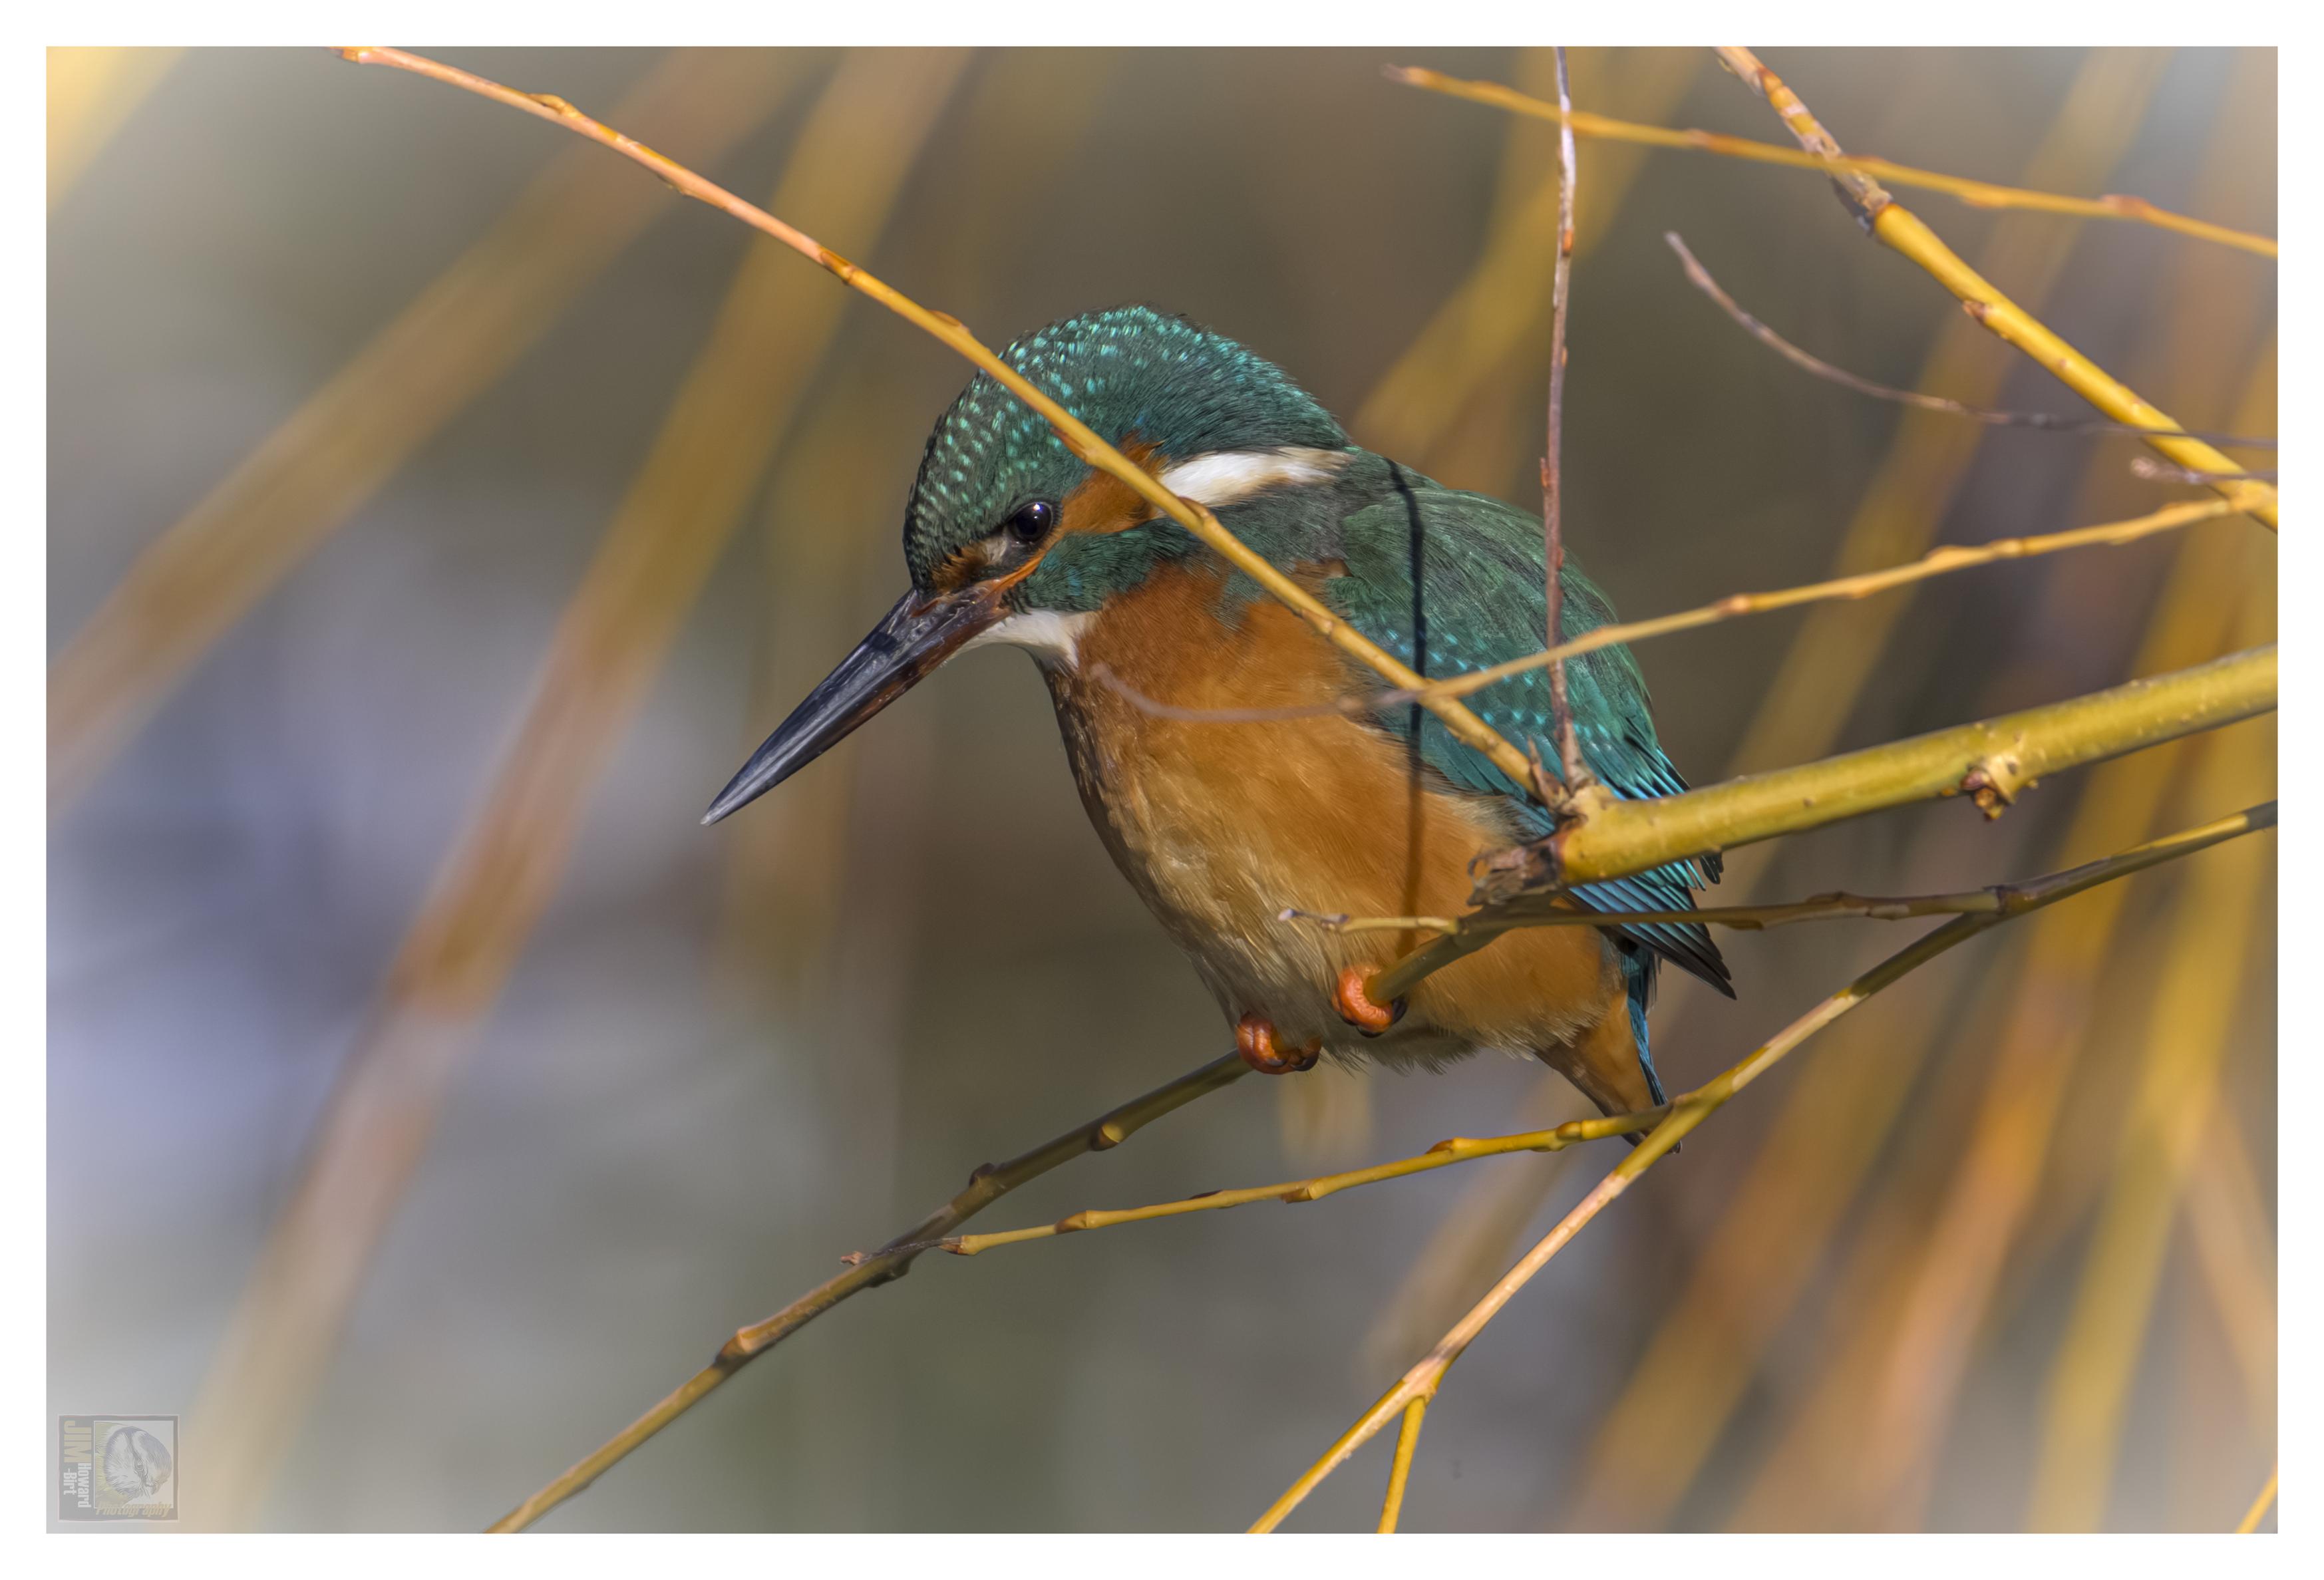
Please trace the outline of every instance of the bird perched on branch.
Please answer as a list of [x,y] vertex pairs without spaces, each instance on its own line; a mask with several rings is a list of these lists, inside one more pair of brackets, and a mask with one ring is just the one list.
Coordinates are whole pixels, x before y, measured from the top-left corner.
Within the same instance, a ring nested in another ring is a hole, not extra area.
[[[1468,902],[1471,859],[1547,834],[1554,822],[1538,800],[1417,706],[1345,707],[1382,683],[1126,484],[1075,457],[1037,414],[980,372],[936,425],[905,514],[911,591],[757,750],[707,811],[715,822],[775,786],[956,654],[998,643],[1031,652],[1048,683],[1084,804],[1112,858],[1210,986],[1255,1069],[1304,1070],[1323,1053],[1433,1067],[1486,1047],[1539,1056],[1609,1113],[1661,1102],[1646,1019],[1659,964],[1668,960],[1731,996],[1729,973],[1704,927],[1689,923],[1514,931],[1421,981],[1400,1005],[1372,1004],[1364,985],[1416,941],[1395,932],[1338,932],[1281,919],[1286,909],[1380,915],[1457,914]],[[1195,501],[1367,637],[1428,677],[1445,678],[1539,650],[1547,617],[1542,521],[1492,498],[1451,490],[1362,447],[1280,370],[1233,341],[1150,308],[1126,308],[1062,320],[1009,346],[1003,359],[1182,497]],[[1568,662],[1571,704],[1585,766],[1616,796],[1645,798],[1686,788],[1656,739],[1642,676],[1627,649],[1613,646]],[[1572,890],[1572,904],[1599,912],[1684,910],[1718,865],[1710,858]],[[1492,727],[1554,766],[1549,679],[1538,669],[1479,694],[1471,703]],[[1607,600],[1568,563],[1561,580],[1563,638],[1611,620]]]

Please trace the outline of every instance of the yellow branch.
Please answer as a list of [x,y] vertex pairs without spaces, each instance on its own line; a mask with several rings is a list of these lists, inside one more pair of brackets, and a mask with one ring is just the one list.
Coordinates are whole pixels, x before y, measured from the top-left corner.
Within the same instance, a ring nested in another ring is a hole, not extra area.
[[[1824,165],[1877,239],[1920,266],[1955,295],[1976,322],[2026,354],[2116,422],[2139,428],[2185,431],[2183,426],[2114,378],[2004,294],[1949,248],[1922,220],[1882,190],[1855,161],[1850,161],[1797,96],[1747,49],[1721,47],[1721,60],[1775,110],[1807,151]],[[2149,433],[2141,436],[2145,445],[2184,468],[2201,473],[2235,473],[2236,463],[2199,439]],[[2223,481],[2213,486],[2226,498],[2238,489],[2261,490],[2238,506],[2272,528],[2278,527],[2274,491],[2263,485]]]
[[2276,648],[2272,645],[2092,694],[1665,798],[1613,804],[1550,841],[1556,880],[1569,886],[1625,876],[1702,851],[1748,843],[1921,800],[1968,793],[1993,816],[2024,787],[2047,776],[2269,712],[2276,705]]
[[1429,1400],[1425,1395],[1416,1398],[1406,1407],[1377,1533],[1387,1534],[1396,1532],[1415,1451]]
[[[1643,1142],[1609,1174],[1262,1514],[1252,1531],[1271,1532],[1319,1484],[1416,1399],[1434,1396],[1449,1368],[1516,1294],[1585,1226],[1698,1125],[1808,1038],[1917,968],[2010,918],[2006,914],[1965,915],[1940,927],[1849,983],[1706,1086],[1679,1097]],[[2275,804],[2272,803],[2133,849],[2067,875],[2032,908],[2045,906],[2117,878],[2275,824]]]
[[[1530,890],[1562,888],[1626,876],[1715,850],[1725,850],[1923,800],[1967,794],[1992,818],[2042,777],[2251,717],[2275,707],[2276,649],[2271,645],[2108,691],[1663,798],[1598,802],[1588,815],[1526,851],[1526,870],[1489,875],[1488,901],[1504,902]],[[1482,931],[1440,937],[1405,956],[1366,986],[1375,1002],[1388,1003],[1438,969],[1489,943],[1496,933]]]
[[2028,558],[2088,547],[2119,547],[2189,525],[2237,512],[2239,506],[2231,499],[2178,503],[2136,518],[2033,537],[1996,539],[1981,545],[1941,547],[1913,562],[1794,587],[1755,593],[1737,593],[1695,608],[1641,620],[1600,627],[1557,646],[1493,666],[1431,684],[1413,691],[1370,699],[1374,705],[1389,705],[1434,694],[1464,697],[1505,680],[1577,655],[1748,616],[1817,602],[1858,600],[1900,586],[2001,561]]
[[[1451,1138],[1418,1154],[1357,1169],[1273,1184],[1213,1191],[1178,1199],[1121,1209],[1084,1209],[1050,1224],[948,1238],[890,1249],[941,1249],[964,1256],[1007,1245],[1075,1233],[1271,1201],[1296,1204],[1316,1201],[1348,1189],[1406,1177],[1483,1158],[1523,1153],[1555,1153],[1575,1144],[1647,1130],[1673,1110],[1664,1107],[1567,1122],[1549,1129],[1483,1138]],[[1818,914],[1910,916],[1949,914],[1990,925],[2043,907],[2153,860],[2124,866],[2130,858],[2118,855],[2035,877],[1961,894],[1887,901],[1838,896],[1793,907],[1747,908],[1774,912],[1820,907],[1837,901],[1865,909],[1820,910]],[[2274,816],[2273,803],[2239,815],[2253,827],[2269,826]],[[1379,926],[1439,925],[1444,918],[1379,918]],[[2158,852],[2155,861],[2181,852],[2170,840],[2139,850]],[[1614,918],[1577,912],[1568,917],[1577,923],[1601,923]],[[1640,913],[1638,920],[1674,920],[1686,913]]]
[[[406,51],[383,47],[346,47],[338,51],[353,63],[392,67],[464,89],[559,125],[613,150],[650,170],[674,189],[741,220],[808,258],[848,285],[957,352],[1049,422],[1062,443],[1080,459],[1124,482],[1305,619],[1319,634],[1399,687],[1418,688],[1424,678],[1351,627],[1277,567],[1232,536],[1206,508],[1175,495],[985,346],[960,320],[922,306],[801,231],[553,96],[528,94]],[[1520,785],[1531,783],[1527,758],[1456,699],[1432,697],[1424,702],[1456,739],[1485,755]]]
[[2115,195],[2084,198],[2009,187],[1923,170],[1877,158],[1844,156],[1838,161],[1755,141],[1698,130],[1645,125],[1584,112],[1562,115],[1559,106],[1497,84],[1456,78],[1425,69],[1389,67],[1385,70],[1390,80],[1548,121],[1565,121],[1577,135],[1711,153],[1759,162],[1828,171],[1837,168],[1907,186],[1944,192],[1974,207],[2045,211],[2079,216],[2140,222],[2274,259],[2279,254],[2276,240],[2165,211],[2141,198]]
[[1653,1126],[1668,1110],[1657,1109],[1568,1122],[1550,1129],[1485,1138],[1452,1138],[1437,1144],[1425,1153],[1360,1169],[1274,1184],[1210,1192],[1198,1196],[1128,1208],[1081,1210],[1052,1224],[930,1241],[911,1250],[941,1249],[964,1256],[1003,1246],[1074,1233],[1270,1201],[1309,1203],[1348,1189],[1418,1174],[1483,1158],[1523,1153],[1554,1153],[1580,1143],[1638,1132]]

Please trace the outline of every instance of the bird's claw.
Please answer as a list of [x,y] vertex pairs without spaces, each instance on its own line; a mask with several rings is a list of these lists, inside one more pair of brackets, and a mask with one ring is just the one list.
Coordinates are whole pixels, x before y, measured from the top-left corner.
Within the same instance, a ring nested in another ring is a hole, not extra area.
[[1237,1023],[1236,1048],[1248,1067],[1259,1073],[1271,1075],[1303,1071],[1313,1068],[1320,1055],[1320,1043],[1299,1049],[1280,1048],[1272,1022],[1255,1013],[1245,1013]]
[[1340,975],[1333,995],[1334,1006],[1340,1016],[1367,1037],[1377,1037],[1401,1020],[1407,1007],[1407,1000],[1400,997],[1386,1006],[1376,1004],[1366,992],[1368,974],[1361,967],[1351,966]]

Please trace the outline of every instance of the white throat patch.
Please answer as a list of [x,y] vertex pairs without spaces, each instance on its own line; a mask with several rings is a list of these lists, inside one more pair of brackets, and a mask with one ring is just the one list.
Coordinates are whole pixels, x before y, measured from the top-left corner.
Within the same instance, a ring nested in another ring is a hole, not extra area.
[[1056,665],[1070,669],[1074,666],[1079,637],[1096,617],[1093,611],[1066,613],[1054,611],[1031,611],[1012,614],[983,630],[962,647],[962,653],[982,647],[998,645],[1014,646],[1030,651],[1043,665]]
[[1177,463],[1162,473],[1158,481],[1174,493],[1212,508],[1232,504],[1274,487],[1311,485],[1331,480],[1351,458],[1347,451],[1314,448],[1287,447],[1259,451],[1211,453]]

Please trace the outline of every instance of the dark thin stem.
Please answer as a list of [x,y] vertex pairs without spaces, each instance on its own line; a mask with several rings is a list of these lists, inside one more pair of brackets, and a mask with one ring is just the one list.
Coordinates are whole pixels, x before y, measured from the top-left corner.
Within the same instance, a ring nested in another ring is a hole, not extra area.
[[[1545,456],[1542,464],[1546,569],[1545,646],[1554,648],[1561,640],[1563,570],[1564,560],[1562,508],[1562,436],[1572,250],[1574,242],[1577,157],[1565,52],[1560,46],[1554,51],[1561,115],[1559,232],[1553,282],[1552,340]],[[1575,733],[1565,664],[1562,658],[1550,666],[1553,724],[1566,804],[1590,781]]]
[[[1791,343],[1742,307],[1722,289],[1674,231],[1664,237],[1681,261],[1690,281],[1747,332],[1803,371],[1860,394],[1997,427],[2020,427],[2062,433],[2181,436],[2233,447],[2275,449],[2276,438],[2174,428],[2142,427],[2103,419],[2070,418],[2047,413],[2007,411],[1976,407],[1944,397],[1879,384],[1830,363]],[[2273,479],[2273,474],[2240,473],[2239,477]]]

